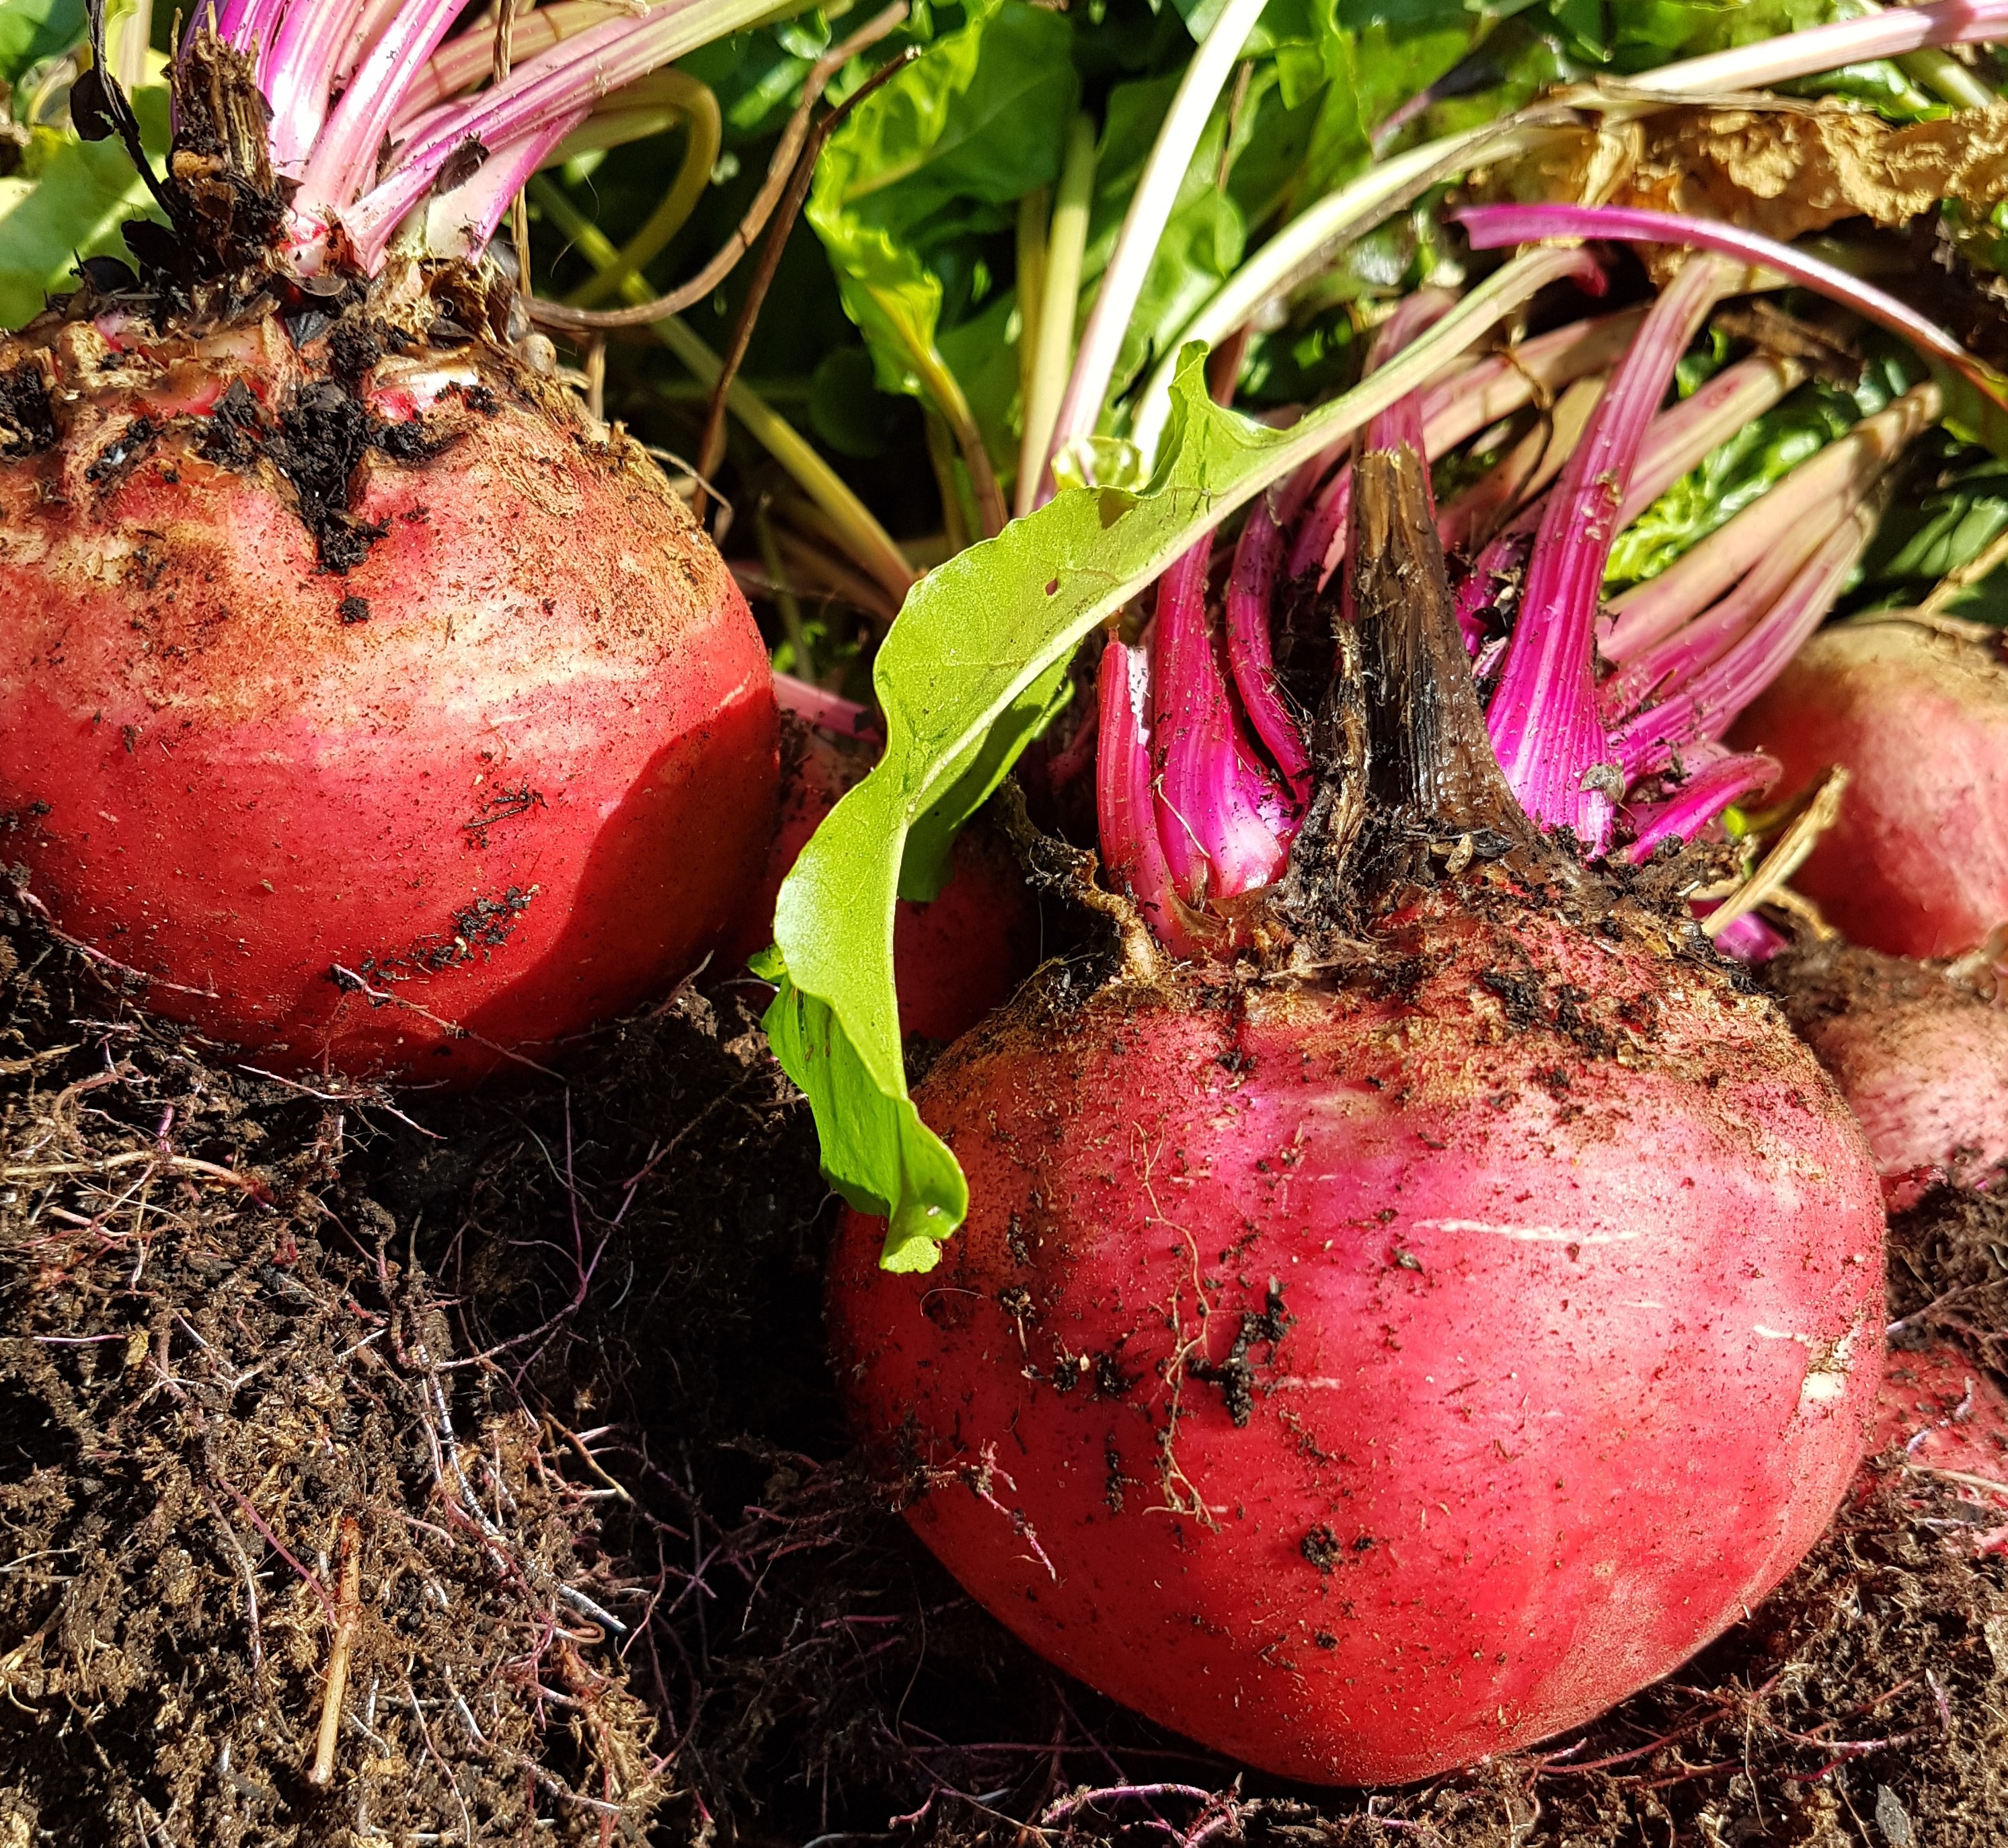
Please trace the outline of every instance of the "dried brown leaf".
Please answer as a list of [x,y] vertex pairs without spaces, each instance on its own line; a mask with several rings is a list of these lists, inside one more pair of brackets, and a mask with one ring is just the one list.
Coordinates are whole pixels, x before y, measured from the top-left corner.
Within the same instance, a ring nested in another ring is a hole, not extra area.
[[1963,111],[1941,120],[1897,126],[1842,104],[1781,108],[1679,107],[1632,122],[1582,129],[1572,138],[1558,137],[1539,155],[1488,175],[1480,184],[1486,196],[1646,207],[1726,221],[1785,242],[1859,214],[1886,226],[1900,225],[1948,197],[1980,215],[2008,195],[2008,104]]

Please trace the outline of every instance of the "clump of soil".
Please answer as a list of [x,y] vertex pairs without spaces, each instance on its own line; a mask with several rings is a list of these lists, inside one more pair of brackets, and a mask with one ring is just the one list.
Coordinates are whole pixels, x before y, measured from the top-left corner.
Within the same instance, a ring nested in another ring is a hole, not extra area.
[[597,1482],[525,1410],[497,1362],[458,1347],[436,1288],[390,1215],[349,1180],[357,1137],[370,1136],[374,1098],[273,1083],[139,1014],[115,981],[35,925],[31,899],[8,889],[0,927],[0,1841],[208,1844],[638,1839],[662,1792],[650,1712],[624,1684],[617,1572],[595,1539]]
[[[632,1841],[1018,1848],[1145,1842],[1317,1848],[1411,1839],[1448,1848],[1769,1847],[1999,1848],[2008,1776],[2008,1498],[1893,1455],[1871,1470],[1826,1541],[1773,1599],[1682,1672],[1576,1735],[1416,1790],[1376,1793],[1310,1790],[1250,1778],[1051,1672],[960,1595],[855,1462],[823,1355],[821,1270],[829,1220],[810,1124],[755,1031],[753,986],[684,994],[602,1039],[563,1083],[454,1101],[284,1090],[140,1016],[16,905],[0,971],[0,1262],[7,1277],[0,1387],[0,1843]],[[1941,1189],[1895,1223],[1890,1275],[1897,1342],[1960,1341],[1977,1368],[2008,1352],[2008,1205]],[[343,1581],[345,1516],[360,1532],[359,1619],[331,1783],[308,1784]]]

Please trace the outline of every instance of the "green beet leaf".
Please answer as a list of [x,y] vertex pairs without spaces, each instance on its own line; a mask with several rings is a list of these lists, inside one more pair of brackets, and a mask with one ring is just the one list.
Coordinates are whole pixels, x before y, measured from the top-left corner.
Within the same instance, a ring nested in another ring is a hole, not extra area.
[[14,85],[34,64],[72,48],[85,37],[86,23],[83,0],[0,0],[0,82]]
[[1272,430],[1212,404],[1204,390],[1203,348],[1195,343],[1182,355],[1161,458],[1154,479],[1140,490],[1088,486],[1064,489],[1046,507],[951,559],[916,585],[877,657],[874,683],[886,721],[887,744],[878,766],[841,800],[812,838],[780,890],[776,945],[754,966],[779,989],[765,1021],[776,1056],[811,1101],[829,1179],[856,1207],[889,1219],[884,1262],[895,1270],[926,1270],[968,1210],[967,1185],[950,1152],[919,1118],[906,1089],[893,972],[894,902],[936,890],[956,830],[997,784],[1065,696],[1067,664],[1081,642],[1197,539],[1278,478],[1414,389],[1559,274],[1571,259],[1547,250],[1508,264],[1385,368],[1285,431]]
[[[1022,0],[975,0],[964,26],[935,40],[918,59],[861,104],[831,140],[819,163],[807,212],[836,273],[846,309],[862,332],[882,390],[929,398],[944,409],[970,405],[971,397],[942,352],[942,332],[990,306],[983,242],[1013,224],[1016,200],[1056,177],[1066,129],[1079,103],[1071,28],[1065,16]],[[980,422],[993,454],[1010,454],[1014,449],[990,394]]]
[[[0,179],[0,327],[16,327],[42,311],[47,295],[74,287],[76,258],[101,254],[127,258],[121,228],[130,219],[160,215],[150,194],[118,140],[83,143],[69,129],[34,129],[17,173]],[[168,140],[168,92],[164,83],[136,87],[130,97],[147,152],[164,156]]]

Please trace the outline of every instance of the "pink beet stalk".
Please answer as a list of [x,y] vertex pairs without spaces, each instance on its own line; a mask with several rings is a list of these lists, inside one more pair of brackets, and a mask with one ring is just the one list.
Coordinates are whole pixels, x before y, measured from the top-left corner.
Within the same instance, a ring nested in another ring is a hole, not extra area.
[[268,58],[278,27],[285,12],[289,0],[225,0],[225,4],[217,10],[215,29],[218,36],[240,51],[248,51],[256,44]]
[[1778,673],[1822,621],[1875,528],[1875,513],[1858,506],[1826,539],[1772,610],[1741,640],[1680,690],[1625,723],[1612,734],[1610,744],[1628,782],[1669,768],[1684,745],[1720,737]]
[[[444,37],[461,9],[456,0],[412,0],[398,16],[348,87],[313,147],[293,204],[296,217],[306,220],[353,199],[376,166],[381,144],[405,83]],[[426,176],[426,186],[438,170],[437,164]]]
[[1172,897],[1170,878],[1158,832],[1147,733],[1151,695],[1149,651],[1112,636],[1105,650],[1098,673],[1099,732],[1097,754],[1097,804],[1098,832],[1107,875],[1117,890],[1129,892],[1154,935],[1176,954],[1190,956],[1198,952],[1185,928],[1182,908]]
[[[1804,368],[1795,361],[1759,355],[1727,369],[1690,397],[1662,412],[1653,420],[1642,444],[1616,523],[1620,532],[1645,511],[1659,496],[1752,419],[1768,409],[1804,378]],[[1487,475],[1444,509],[1438,530],[1448,551],[1469,546],[1515,499],[1533,496],[1564,466],[1574,444],[1536,429]],[[1529,498],[1510,529],[1533,531],[1545,510]],[[1528,457],[1537,453],[1540,465],[1529,468]]]
[[[405,219],[429,202],[441,174],[458,160],[468,169],[426,214],[437,254],[475,257],[490,239],[507,200],[601,97],[769,11],[757,0],[662,0],[639,9],[598,0],[566,0],[525,19],[514,35],[516,62],[507,77],[471,97],[458,94],[490,78],[496,48],[492,19],[475,19],[450,42],[447,35],[465,13],[464,0],[230,0],[212,16],[217,36],[239,51],[256,51],[255,76],[271,108],[268,146],[276,172],[297,184],[292,199],[292,267],[305,276],[326,262],[330,234],[338,224],[347,243],[336,257],[374,274]],[[184,50],[210,24],[205,17],[184,41]]]
[[582,105],[531,136],[515,142],[489,160],[467,181],[433,203],[427,217],[434,227],[427,242],[435,254],[456,256],[471,261],[486,246],[514,197],[557,146],[588,117],[590,107]]
[[[345,90],[362,61],[380,40],[400,9],[405,0],[365,0],[355,15],[352,30],[335,65],[333,82],[336,90]],[[493,41],[492,34],[487,35],[492,67]]]
[[1942,394],[1927,383],[1867,419],[1790,472],[1786,478],[1654,578],[1614,599],[1600,651],[1607,659],[1627,666],[1678,632],[1700,612],[1810,525],[1860,498],[1908,443],[1941,414]]
[[808,724],[843,737],[862,737],[883,730],[873,709],[791,674],[777,671],[773,675],[773,690],[779,705]]
[[1776,274],[1834,299],[1911,344],[1928,359],[1948,366],[1997,405],[2008,406],[2005,383],[1944,330],[1891,295],[1796,248],[1758,234],[1718,222],[1640,208],[1548,204],[1501,204],[1467,207],[1452,215],[1462,223],[1474,248],[1487,249],[1550,238],[1597,238],[1635,242],[1672,244],[1712,252]]
[[[1448,313],[1455,304],[1456,297],[1448,291],[1427,288],[1405,299],[1377,330],[1365,373],[1376,372]],[[1419,456],[1424,451],[1419,398],[1412,394],[1369,422],[1364,440],[1369,449],[1386,448],[1405,441]]]
[[1774,406],[1806,376],[1804,365],[1794,359],[1758,354],[1726,368],[1655,419],[1638,458],[1617,517],[1620,531],[1639,517],[1667,489],[1748,423]]
[[[1531,546],[1531,536],[1522,531],[1502,533],[1489,542],[1457,585],[1454,610],[1468,651],[1476,660],[1494,639],[1485,618],[1502,589],[1521,575]],[[1490,678],[1490,663],[1479,669],[1480,679]]]
[[1625,855],[1635,864],[1643,864],[1666,839],[1688,840],[1713,822],[1729,806],[1770,789],[1782,772],[1776,761],[1760,752],[1720,755],[1702,767],[1695,768],[1673,794],[1661,800],[1635,805],[1629,812],[1635,837]]
[[1300,810],[1310,794],[1310,763],[1302,733],[1278,690],[1272,651],[1271,602],[1283,550],[1283,532],[1266,499],[1258,499],[1250,514],[1236,549],[1226,594],[1228,655],[1236,688],[1256,734],[1288,783],[1295,805]]
[[1153,756],[1159,767],[1156,799],[1159,832],[1173,888],[1190,905],[1231,898],[1269,883],[1280,873],[1296,819],[1285,792],[1278,788],[1245,740],[1221,672],[1218,647],[1207,622],[1204,595],[1212,545],[1209,538],[1194,546],[1160,578],[1151,636]]
[[1778,535],[1773,547],[1727,595],[1665,640],[1613,673],[1599,687],[1600,710],[1607,723],[1615,725],[1641,708],[1660,690],[1686,684],[1719,659],[1745,636],[1787,591],[1793,581],[1847,515],[1847,506],[1826,508]]
[[1677,62],[1628,80],[1628,84],[1650,94],[1679,97],[1728,91],[1751,90],[1855,64],[1903,56],[1914,51],[2008,37],[2008,0],[1945,0],[1939,5],[1879,9],[1865,17],[1843,20],[1792,32],[1730,50]]
[[[1537,391],[1555,391],[1615,362],[1625,349],[1642,320],[1642,310],[1629,310],[1578,322],[1520,344],[1508,354],[1479,361],[1428,387],[1421,396],[1426,451],[1432,460],[1530,402]],[[1350,472],[1342,468],[1327,484],[1292,541],[1285,571],[1292,581],[1317,568],[1323,579],[1336,567],[1349,518]],[[1600,277],[1576,277],[1579,285],[1600,294]]]
[[1755,911],[1744,913],[1715,932],[1713,940],[1718,951],[1745,963],[1760,964],[1770,961],[1790,946],[1791,939],[1769,925]]
[[260,61],[271,71],[265,90],[273,114],[268,133],[274,168],[282,175],[299,178],[326,118],[331,83],[352,35],[361,8],[361,0],[323,0],[322,5],[292,5],[278,27],[268,55]]
[[1532,424],[1486,474],[1441,507],[1437,521],[1439,535],[1447,554],[1466,556],[1502,525],[1513,508],[1538,487],[1552,447],[1552,433],[1543,421]]
[[1537,536],[1504,671],[1487,719],[1501,768],[1528,815],[1545,827],[1569,826],[1593,852],[1601,852],[1609,837],[1613,812],[1610,793],[1596,785],[1593,774],[1608,758],[1608,744],[1597,718],[1591,639],[1604,568],[1635,457],[1680,355],[1729,279],[1723,267],[1702,260],[1688,263],[1654,305],[1550,500]]

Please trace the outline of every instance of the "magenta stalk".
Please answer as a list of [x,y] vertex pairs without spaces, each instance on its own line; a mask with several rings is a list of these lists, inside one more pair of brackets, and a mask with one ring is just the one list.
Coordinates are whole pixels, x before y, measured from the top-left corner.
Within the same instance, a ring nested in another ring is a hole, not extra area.
[[1613,818],[1613,793],[1594,775],[1608,759],[1608,744],[1596,715],[1592,641],[1602,581],[1635,461],[1680,355],[1730,279],[1726,268],[1708,261],[1688,263],[1656,302],[1549,502],[1533,546],[1516,626],[1487,722],[1500,766],[1528,816],[1544,827],[1569,826],[1593,853],[1607,845]]

